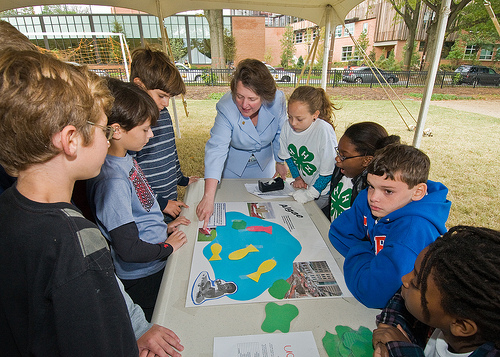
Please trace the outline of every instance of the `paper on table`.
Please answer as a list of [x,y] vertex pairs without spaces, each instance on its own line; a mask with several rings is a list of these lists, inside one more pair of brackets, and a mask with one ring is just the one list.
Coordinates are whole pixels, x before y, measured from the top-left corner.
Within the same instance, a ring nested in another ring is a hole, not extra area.
[[[210,216],[209,222],[207,228],[214,228],[218,226],[225,226],[226,224],[225,216],[226,214],[226,203],[214,203],[214,211],[211,217]],[[202,228],[204,223],[203,221],[199,221],[198,228]]]
[[264,193],[259,190],[258,185],[259,184],[253,184],[247,183],[246,182],[245,187],[248,192],[257,196],[264,199],[272,199],[288,197],[295,191],[291,185],[290,186],[290,181],[287,179],[285,182],[284,188],[285,189],[281,190],[272,191]]
[[311,331],[303,332],[292,332],[284,334],[268,334],[252,335],[225,337],[214,337],[214,348],[213,357],[244,357],[248,356],[257,357],[285,357],[289,356],[302,357],[319,357],[319,353]]

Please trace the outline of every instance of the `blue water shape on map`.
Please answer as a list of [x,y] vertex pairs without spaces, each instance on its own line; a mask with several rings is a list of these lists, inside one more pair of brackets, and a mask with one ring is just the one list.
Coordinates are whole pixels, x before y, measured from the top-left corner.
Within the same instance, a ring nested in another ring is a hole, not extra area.
[[[215,278],[233,282],[237,285],[238,289],[236,293],[226,296],[229,298],[242,301],[249,300],[259,296],[270,287],[276,280],[289,278],[293,272],[293,263],[295,259],[301,252],[301,246],[298,240],[294,237],[283,227],[277,224],[257,218],[251,217],[238,212],[226,212],[226,226],[217,226],[217,237],[203,249],[203,254],[208,261],[213,255],[211,248],[212,244],[219,244],[223,248],[219,254],[221,259],[209,261],[214,272]],[[263,262],[270,259],[276,260],[276,266],[270,271],[262,274],[257,282],[251,279],[246,275],[255,273]],[[234,220],[242,220],[246,222],[246,227],[253,226],[262,226],[267,227],[272,226],[272,234],[264,232],[255,232],[244,229],[235,229],[231,227]],[[236,260],[229,260],[228,255],[237,250],[245,248],[251,243],[259,252],[251,252],[242,259]]]

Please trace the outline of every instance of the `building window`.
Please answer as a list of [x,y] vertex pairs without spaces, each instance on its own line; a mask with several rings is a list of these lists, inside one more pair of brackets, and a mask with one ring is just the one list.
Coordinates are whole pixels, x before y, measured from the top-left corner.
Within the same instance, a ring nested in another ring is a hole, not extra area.
[[345,46],[343,47],[342,48],[341,61],[348,61],[352,59],[352,56],[353,46]]
[[366,34],[368,33],[368,23],[364,23],[363,25],[363,29],[362,32]]
[[295,43],[302,43],[303,41],[303,32],[301,31],[295,33]]
[[344,35],[345,36],[349,36],[350,33],[353,37],[354,35],[354,31],[355,23],[348,23],[350,24],[345,24]]
[[338,25],[335,30],[335,37],[337,37],[337,38],[342,36],[342,26],[340,25]]
[[317,39],[316,38],[319,34],[319,29],[317,28],[316,27],[313,31],[313,40]]
[[471,46],[467,46],[465,49],[464,59],[468,60],[475,59],[476,59],[477,53],[477,51],[476,46],[472,45]]
[[484,48],[481,48],[481,50],[479,58],[481,60],[492,60],[493,54],[493,46],[491,45],[487,46],[484,46]]

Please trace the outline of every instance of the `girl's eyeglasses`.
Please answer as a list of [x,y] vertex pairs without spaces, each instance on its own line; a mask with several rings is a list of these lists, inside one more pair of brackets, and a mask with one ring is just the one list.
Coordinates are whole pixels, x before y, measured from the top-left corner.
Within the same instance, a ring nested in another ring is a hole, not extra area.
[[87,122],[88,124],[94,126],[98,127],[104,131],[106,138],[108,141],[111,140],[115,132],[115,129],[111,126],[105,126],[95,123],[88,121]]
[[356,158],[359,157],[363,157],[367,155],[360,155],[352,156],[348,157],[344,156],[341,155],[339,150],[338,147],[335,147],[335,149],[336,153],[340,160],[342,162],[348,159]]

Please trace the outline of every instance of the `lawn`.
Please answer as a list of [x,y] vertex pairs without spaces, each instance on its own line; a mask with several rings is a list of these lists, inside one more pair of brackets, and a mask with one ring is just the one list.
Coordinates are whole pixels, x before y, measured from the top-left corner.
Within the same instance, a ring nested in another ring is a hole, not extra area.
[[[442,182],[449,188],[448,199],[452,201],[451,213],[447,225],[449,227],[460,224],[483,226],[500,230],[500,222],[498,218],[500,209],[500,183],[495,177],[500,171],[500,119],[482,115],[463,112],[431,105],[425,127],[432,129],[432,137],[422,137],[421,148],[431,159],[430,179]],[[182,170],[187,175],[197,175],[203,178],[204,166],[203,160],[205,144],[209,137],[209,132],[214,122],[216,100],[188,100],[189,118],[185,115],[181,103],[177,101],[181,138],[176,138]],[[384,126],[390,134],[399,135],[404,143],[412,144],[414,132],[408,130],[406,126],[390,102],[378,100],[354,101],[345,100],[337,103],[342,107],[336,113],[336,131],[338,140],[350,124],[362,121],[375,121]],[[406,100],[405,104],[416,120],[420,106],[419,102]],[[397,106],[408,126],[416,123],[400,104]]]

